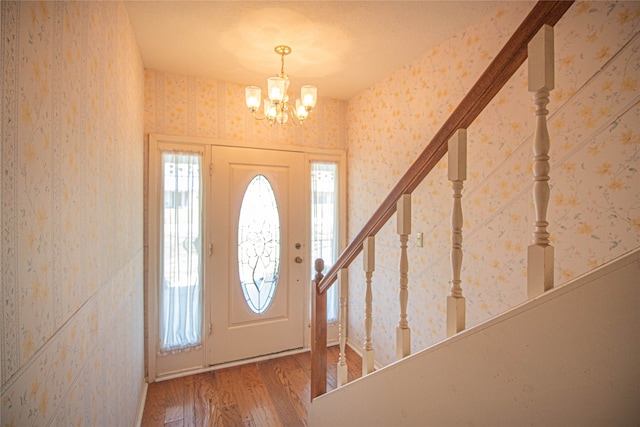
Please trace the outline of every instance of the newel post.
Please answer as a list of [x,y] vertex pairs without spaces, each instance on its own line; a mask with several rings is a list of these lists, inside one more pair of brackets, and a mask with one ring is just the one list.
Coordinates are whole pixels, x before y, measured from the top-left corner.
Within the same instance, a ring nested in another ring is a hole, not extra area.
[[554,248],[550,244],[547,228],[549,224],[546,216],[550,197],[549,176],[550,169],[549,158],[550,141],[547,126],[547,119],[548,111],[546,107],[549,101],[549,93],[554,87],[554,54],[553,47],[554,43],[553,28],[548,25],[544,25],[528,44],[528,90],[533,93],[535,108],[536,125],[533,149],[533,200],[535,211],[535,231],[533,232],[531,244],[528,248],[528,262],[527,269],[528,297],[532,298],[541,294],[553,287],[554,275]]
[[318,285],[323,278],[324,262],[322,259],[316,259],[314,267],[316,272],[315,278],[311,281],[312,291],[311,348],[311,400],[326,392],[327,357],[327,301],[326,292],[321,294],[318,291]]
[[450,294],[447,298],[447,337],[452,336],[465,329],[466,317],[466,304],[461,285],[461,271],[463,255],[462,248],[462,236],[463,216],[461,203],[463,183],[466,179],[467,159],[467,134],[466,129],[460,129],[448,140],[448,179],[452,182],[453,202],[451,221],[452,230],[451,241],[452,245],[450,254],[451,270],[451,282]]

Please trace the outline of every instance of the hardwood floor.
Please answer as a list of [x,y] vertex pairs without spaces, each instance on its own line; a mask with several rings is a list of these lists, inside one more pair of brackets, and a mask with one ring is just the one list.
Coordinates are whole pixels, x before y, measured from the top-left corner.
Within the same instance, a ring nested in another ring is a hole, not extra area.
[[[169,426],[173,427],[202,426],[306,426],[310,389],[310,352],[305,352],[294,355],[268,360],[150,384],[148,389],[142,422],[142,426]],[[336,367],[339,351],[337,345],[327,349],[328,357],[327,390],[333,390],[336,386]],[[361,357],[347,347],[348,381],[361,377]]]

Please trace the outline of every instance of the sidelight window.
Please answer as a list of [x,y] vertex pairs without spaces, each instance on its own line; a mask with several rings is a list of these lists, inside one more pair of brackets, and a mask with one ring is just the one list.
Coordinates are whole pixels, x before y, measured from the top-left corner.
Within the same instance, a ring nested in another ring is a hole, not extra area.
[[202,308],[202,243],[201,239],[202,191],[201,154],[166,152],[162,154],[162,189],[163,199],[161,241],[161,288],[160,297],[162,310],[160,310],[160,351],[174,351],[199,345],[201,341]]
[[[324,275],[335,262],[338,256],[338,164],[331,162],[311,162],[311,215],[312,259],[322,258],[325,263]],[[335,322],[338,318],[338,285],[333,285],[327,292],[327,322]],[[312,278],[316,272],[312,271]]]

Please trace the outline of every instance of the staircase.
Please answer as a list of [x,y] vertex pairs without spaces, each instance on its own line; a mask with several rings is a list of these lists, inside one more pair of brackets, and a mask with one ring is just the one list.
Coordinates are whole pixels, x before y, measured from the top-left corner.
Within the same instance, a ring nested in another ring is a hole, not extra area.
[[[521,424],[564,425],[638,424],[640,413],[637,406],[640,389],[640,376],[636,361],[640,359],[638,302],[640,294],[637,277],[640,267],[639,250],[554,290],[554,251],[548,230],[547,212],[550,196],[550,144],[546,120],[550,92],[554,86],[553,28],[573,2],[539,1],[500,52],[324,277],[324,261],[316,260],[316,276],[313,282],[310,425],[517,425]],[[466,331],[466,304],[460,278],[462,262],[462,196],[466,172],[466,130],[528,57],[528,83],[535,109],[535,134],[533,144],[533,185],[534,225],[527,253],[527,302]],[[408,286],[407,241],[411,231],[411,194],[447,153],[452,195],[451,226],[451,287],[447,302],[447,340],[411,356],[411,331],[407,318]],[[375,236],[395,213],[400,244],[399,291],[399,321],[396,330],[396,362],[375,372],[372,342],[372,280],[375,270]],[[365,280],[365,333],[362,353],[364,377],[347,385],[345,360],[348,268],[361,253]],[[338,385],[343,387],[326,394],[326,292],[337,280],[340,294]]]
[[313,400],[309,410],[309,426],[379,426],[426,425],[440,426],[463,425],[492,426],[542,425],[547,426],[636,426],[640,420],[640,276],[640,249],[621,258],[444,341]]

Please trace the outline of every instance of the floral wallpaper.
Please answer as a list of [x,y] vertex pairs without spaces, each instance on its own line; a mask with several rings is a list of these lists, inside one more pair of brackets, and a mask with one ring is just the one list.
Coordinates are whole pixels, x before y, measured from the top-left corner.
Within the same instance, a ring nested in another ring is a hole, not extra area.
[[[555,279],[556,287],[638,247],[640,242],[640,13],[639,2],[576,2],[555,28],[556,83],[548,104],[551,145],[551,200],[548,215],[552,243],[555,248]],[[532,2],[504,2],[497,11],[350,100],[348,104],[349,236],[355,235],[448,116],[530,10]],[[468,130],[468,172],[462,199],[464,217],[462,286],[467,306],[467,327],[473,326],[526,300],[526,253],[534,227],[531,176],[532,141],[534,129],[533,102],[527,90],[527,69],[526,62]],[[422,248],[415,247],[415,236],[409,242],[409,325],[412,330],[412,352],[422,349],[446,338],[446,299],[450,286],[451,184],[447,179],[446,156],[413,194],[413,233],[423,232],[426,240]],[[376,269],[373,279],[373,339],[376,360],[383,365],[395,361],[395,329],[399,320],[399,243],[394,216],[376,237]],[[364,334],[364,276],[360,259],[350,267],[349,341],[361,348]]]
[[330,149],[346,149],[346,102],[325,98],[319,98],[316,107],[300,128],[291,125],[270,127],[265,121],[256,121],[246,107],[243,85],[196,77],[151,70],[145,70],[145,133],[156,133],[172,135],[203,137],[264,145],[282,145],[316,147]]
[[142,65],[124,5],[116,2],[1,2],[2,45],[1,128],[2,135],[1,186],[2,311],[0,341],[2,346],[1,425],[6,426],[41,425],[133,425],[144,380],[143,339],[143,292],[142,193],[144,76]]
[[[0,113],[2,140],[0,169],[2,309],[0,339],[1,425],[133,425],[144,376],[143,303],[143,133],[161,133],[260,143],[348,150],[349,235],[356,234],[531,8],[532,2],[507,2],[489,16],[347,102],[322,98],[302,129],[273,127],[255,121],[245,107],[242,85],[151,70],[143,71],[124,5],[114,2],[1,2],[1,39],[2,77]],[[552,198],[548,215],[555,253],[556,286],[637,248],[640,241],[640,89],[640,2],[577,2],[556,27],[556,88],[551,93],[549,118]],[[468,130],[469,166],[463,199],[463,291],[467,300],[467,323],[469,327],[526,300],[526,249],[532,232],[531,149],[534,122],[525,64]],[[409,315],[413,352],[444,339],[449,272],[451,188],[446,176],[446,157],[413,194],[413,231],[426,234],[423,249],[410,242]],[[374,282],[374,346],[378,363],[393,362],[398,309],[399,244],[393,219],[377,236]],[[363,342],[364,280],[359,261],[350,270],[349,341],[359,346]]]

